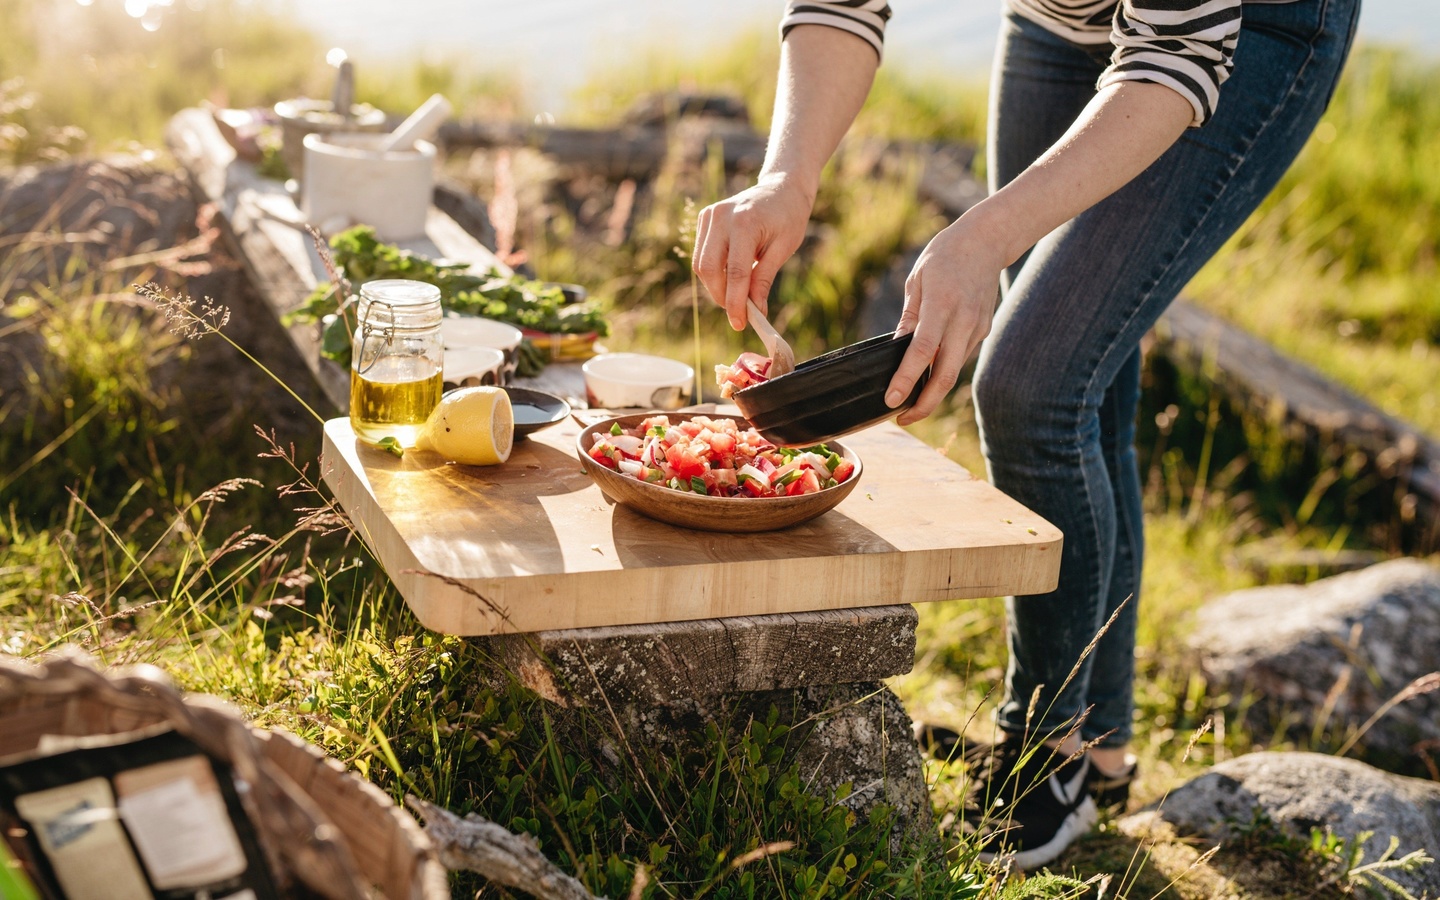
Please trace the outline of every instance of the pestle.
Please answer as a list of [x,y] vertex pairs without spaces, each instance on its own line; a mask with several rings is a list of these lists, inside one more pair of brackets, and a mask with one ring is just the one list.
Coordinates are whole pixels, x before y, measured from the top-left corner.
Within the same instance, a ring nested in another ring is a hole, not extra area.
[[355,90],[354,66],[344,51],[337,48],[327,53],[327,61],[336,67],[337,75],[332,94],[332,110],[348,123],[353,117],[353,105]]
[[380,142],[379,149],[383,152],[411,149],[415,141],[430,138],[450,114],[451,104],[438,92],[430,97],[392,132]]

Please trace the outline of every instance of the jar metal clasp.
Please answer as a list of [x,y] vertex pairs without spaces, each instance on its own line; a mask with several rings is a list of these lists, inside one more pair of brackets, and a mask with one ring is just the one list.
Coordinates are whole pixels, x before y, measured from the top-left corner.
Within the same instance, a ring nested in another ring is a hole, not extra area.
[[[395,331],[394,318],[394,304],[374,298],[366,305],[364,316],[360,323],[361,340],[356,359],[356,372],[363,375],[379,361],[382,354],[378,349],[371,357],[368,363],[365,362],[367,343],[378,333],[383,339],[385,348],[389,348],[393,343]],[[370,321],[372,312],[377,305],[383,305],[390,311],[389,324],[378,326]]]

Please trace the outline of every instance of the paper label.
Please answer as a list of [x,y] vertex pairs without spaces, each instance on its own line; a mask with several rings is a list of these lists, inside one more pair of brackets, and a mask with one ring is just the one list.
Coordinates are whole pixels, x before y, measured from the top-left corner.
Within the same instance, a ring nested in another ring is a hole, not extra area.
[[195,756],[120,773],[115,778],[121,817],[156,887],[164,890],[202,886],[238,876],[247,869],[247,861],[207,759]]
[[113,793],[104,777],[91,779],[16,797],[16,810],[30,824],[50,862],[60,885],[69,900],[151,900],[152,895],[117,819]]

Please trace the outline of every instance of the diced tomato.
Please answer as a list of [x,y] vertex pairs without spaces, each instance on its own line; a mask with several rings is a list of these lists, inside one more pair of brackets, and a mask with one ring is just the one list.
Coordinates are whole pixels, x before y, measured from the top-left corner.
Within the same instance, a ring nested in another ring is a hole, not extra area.
[[753,478],[747,478],[743,480],[741,487],[742,491],[753,497],[757,497],[774,496],[774,491]]
[[736,439],[732,434],[720,433],[712,433],[709,442],[711,449],[718,454],[729,455],[735,453]]
[[607,442],[602,440],[595,443],[589,451],[589,456],[597,462],[613,470],[618,470],[618,459],[619,453]]
[[819,480],[813,470],[806,469],[801,477],[792,482],[785,490],[787,497],[819,492],[820,488]]
[[853,473],[855,468],[854,464],[848,460],[843,460],[836,466],[831,475],[837,483],[842,483],[848,479]]
[[666,460],[674,469],[677,476],[683,480],[704,474],[708,469],[697,455],[689,449],[671,445],[665,452]]

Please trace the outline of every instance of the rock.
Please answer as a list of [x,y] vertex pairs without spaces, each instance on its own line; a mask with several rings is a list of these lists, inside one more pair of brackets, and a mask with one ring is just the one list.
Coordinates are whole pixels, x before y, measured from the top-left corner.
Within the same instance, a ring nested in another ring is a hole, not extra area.
[[[779,722],[792,728],[782,766],[795,765],[804,778],[807,791],[820,797],[848,782],[851,793],[840,802],[863,818],[879,803],[892,807],[891,852],[899,852],[907,839],[923,842],[933,836],[935,828],[927,782],[908,714],[895,694],[878,681],[783,690],[746,692],[729,695],[723,713],[690,702],[656,706],[620,704],[608,710],[632,747],[643,747],[669,755],[705,757],[715,751],[706,741],[707,724],[719,721],[733,731],[743,730],[749,721],[764,722],[773,708],[779,712]],[[561,707],[550,707],[557,729],[568,735],[562,741],[594,741],[594,735],[585,731],[585,718]],[[624,747],[601,748],[603,753],[617,762]]]
[[[107,273],[100,288],[123,297],[130,282],[155,276],[198,300],[209,296],[233,311],[224,333],[266,364],[269,369],[323,415],[334,413],[280,324],[266,310],[244,270],[230,259],[210,227],[212,210],[197,207],[183,175],[148,152],[137,156],[115,156],[24,168],[0,178],[0,236],[10,243],[11,297],[0,299],[0,304],[49,281],[55,252],[27,252],[26,235],[36,235],[39,247],[64,246],[64,261],[72,252],[93,273]],[[190,342],[149,372],[159,397],[177,393],[185,422],[201,427],[206,440],[233,432],[236,420],[275,428],[282,444],[296,440],[303,451],[316,442],[314,419],[267,375],[222,340],[214,336]],[[24,395],[30,371],[45,371],[46,350],[34,331],[21,329],[0,348],[0,394]],[[0,309],[0,329],[14,322]],[[114,317],[125,313],[125,304],[116,302]],[[67,235],[62,245],[54,239],[60,233]],[[165,253],[178,246],[187,252]]]
[[[1440,670],[1440,570],[1414,559],[1400,559],[1301,586],[1269,586],[1235,592],[1213,600],[1201,610],[1191,641],[1202,657],[1202,665],[1213,686],[1257,696],[1255,728],[1285,716],[1297,731],[1308,735],[1319,725],[1342,743],[1389,700],[1421,677]],[[1361,741],[1369,759],[1388,768],[1419,771],[1419,755],[1440,744],[1440,681],[1437,677],[1429,690],[1398,703],[1365,734]]]
[[[1136,836],[1153,832],[1158,821],[1172,826],[1176,832],[1223,844],[1238,837],[1237,827],[1252,824],[1257,809],[1264,812],[1277,827],[1300,839],[1308,839],[1313,828],[1328,828],[1352,846],[1362,832],[1373,834],[1363,845],[1363,863],[1377,860],[1388,848],[1392,834],[1400,843],[1392,859],[1421,848],[1433,856],[1440,852],[1440,784],[1386,773],[1356,760],[1304,752],[1257,752],[1226,761],[1171,793],[1160,802],[1119,821],[1120,831]],[[1440,896],[1440,865],[1430,863],[1409,874],[1392,870],[1384,873],[1416,896]]]

